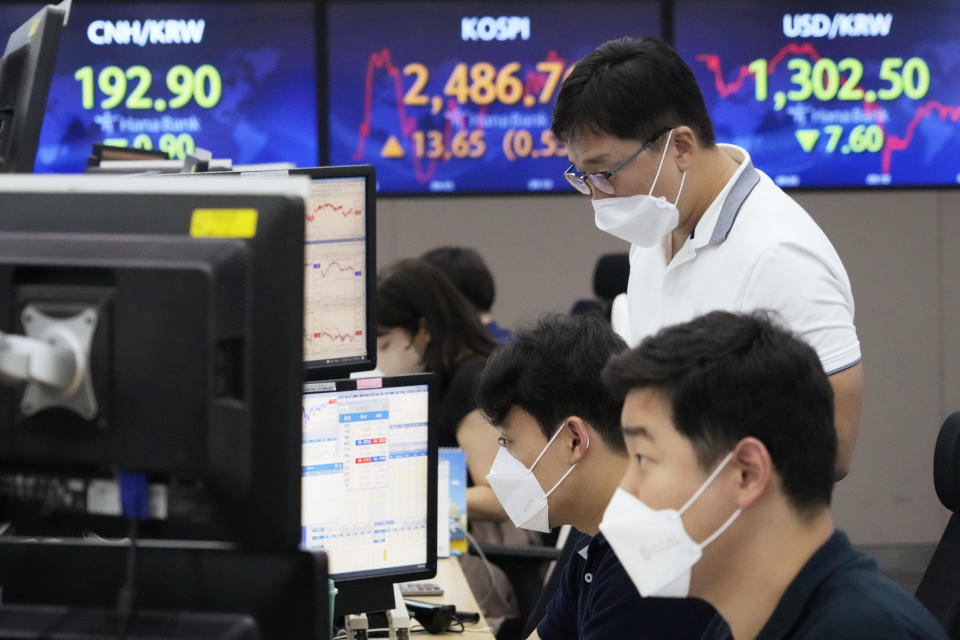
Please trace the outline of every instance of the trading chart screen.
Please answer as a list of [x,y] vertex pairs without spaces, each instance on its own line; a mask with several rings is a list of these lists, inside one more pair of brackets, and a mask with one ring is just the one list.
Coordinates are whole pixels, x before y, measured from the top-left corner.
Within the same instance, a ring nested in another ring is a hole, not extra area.
[[679,0],[674,7],[675,41],[678,52],[693,69],[714,123],[717,140],[746,147],[756,165],[783,187],[817,188],[824,187],[942,186],[960,184],[960,82],[956,82],[960,43],[957,37],[960,8],[956,3],[918,1],[842,3],[814,1],[777,3],[755,0]]
[[236,172],[214,172],[207,175],[268,179],[280,176],[305,176],[310,179],[305,209],[303,354],[307,380],[330,379],[375,368],[376,348],[372,302],[375,292],[376,250],[376,177],[374,168],[368,165],[285,169],[259,169]]
[[368,356],[367,313],[367,266],[368,250],[367,243],[368,203],[367,176],[313,178],[310,188],[310,201],[307,206],[304,270],[305,302],[304,333],[304,361],[314,365],[328,365],[365,360]]
[[[429,388],[421,379],[414,383],[368,389],[338,389],[335,382],[317,382],[304,385],[303,410],[302,548],[324,550],[328,554],[331,572],[337,579],[404,572],[424,567],[428,561],[429,528]],[[363,385],[371,382],[339,381]]]

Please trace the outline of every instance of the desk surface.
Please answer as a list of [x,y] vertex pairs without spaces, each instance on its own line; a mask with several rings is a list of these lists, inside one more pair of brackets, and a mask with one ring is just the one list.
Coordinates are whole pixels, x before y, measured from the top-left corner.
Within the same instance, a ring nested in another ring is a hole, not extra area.
[[[462,571],[459,561],[455,557],[438,559],[437,577],[423,582],[436,582],[444,589],[444,596],[417,596],[416,599],[441,603],[454,604],[458,610],[479,612],[479,607]],[[422,638],[454,638],[474,640],[494,640],[493,634],[488,631],[484,632],[479,631],[489,628],[481,613],[480,621],[475,624],[465,623],[465,628],[477,630],[478,632],[461,633],[450,633],[431,635],[416,634]]]

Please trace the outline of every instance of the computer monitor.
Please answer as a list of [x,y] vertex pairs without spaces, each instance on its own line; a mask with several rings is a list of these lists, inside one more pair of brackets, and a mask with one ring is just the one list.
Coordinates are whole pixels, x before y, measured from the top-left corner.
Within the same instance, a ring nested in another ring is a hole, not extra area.
[[304,361],[309,379],[330,378],[356,371],[373,369],[376,362],[376,338],[374,321],[376,282],[376,175],[371,165],[307,168],[291,170],[289,175],[307,175],[310,179],[310,193],[306,216],[304,275],[305,294],[304,343]]
[[434,428],[436,379],[431,373],[418,375],[305,383],[303,401],[302,547],[309,550],[322,550],[328,554],[331,575],[339,591],[335,605],[336,615],[394,608],[393,583],[433,577],[436,571],[437,501],[437,436]]
[[[141,537],[225,542],[258,549],[297,549],[299,539],[303,289],[302,248],[307,179],[290,177],[267,184],[219,180],[178,181],[90,176],[0,176],[0,331],[65,346],[40,352],[53,369],[69,359],[63,386],[49,387],[50,377],[22,388],[0,385],[0,523],[10,522],[8,533],[30,536],[126,536],[128,523],[121,515],[115,470],[146,473],[150,484],[150,517],[140,527]],[[4,342],[0,370],[21,356]]]
[[274,170],[239,171],[221,174],[260,177],[272,177],[278,175],[306,176],[310,179],[309,196],[305,212],[304,285],[304,321],[303,342],[304,364],[307,380],[331,379],[374,368],[376,362],[375,308],[376,282],[376,174],[372,165],[355,165]]
[[0,172],[32,173],[62,29],[67,22],[71,0],[65,0],[58,5],[48,5],[33,15],[10,35],[0,62]]
[[[154,640],[197,639],[212,640],[249,638],[303,640],[326,640],[330,633],[329,594],[325,554],[301,551],[263,552],[152,545],[138,548],[136,560],[134,612],[127,627],[127,637]],[[128,549],[126,545],[70,542],[55,544],[6,541],[0,537],[0,582],[3,598],[0,608],[0,637],[102,640],[118,638],[116,614],[117,594],[126,577]]]

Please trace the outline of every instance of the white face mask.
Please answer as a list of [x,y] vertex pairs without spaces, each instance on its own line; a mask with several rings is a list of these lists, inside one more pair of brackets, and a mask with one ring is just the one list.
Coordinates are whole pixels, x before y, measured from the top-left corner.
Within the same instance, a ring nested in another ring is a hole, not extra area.
[[672,129],[668,135],[654,181],[649,193],[623,197],[614,197],[591,200],[595,213],[595,224],[599,229],[638,246],[651,247],[661,240],[679,225],[679,212],[676,205],[679,200],[685,179],[685,171],[681,177],[681,182],[675,201],[671,205],[664,196],[656,197],[652,195],[662,169],[672,134]]
[[700,559],[703,549],[725,531],[741,513],[740,508],[716,531],[700,544],[693,541],[684,528],[681,516],[712,482],[733,456],[731,451],[679,511],[673,509],[653,510],[628,492],[618,488],[606,509],[599,527],[641,595],[646,596],[688,598],[692,567]]
[[[561,424],[529,469],[511,455],[505,447],[501,447],[486,478],[502,506],[516,527],[547,533],[550,529],[548,513],[548,498],[573,470],[577,464],[572,465],[548,492],[544,492],[533,472],[533,469],[553,442],[562,431],[565,423]],[[589,449],[589,437],[586,444]]]

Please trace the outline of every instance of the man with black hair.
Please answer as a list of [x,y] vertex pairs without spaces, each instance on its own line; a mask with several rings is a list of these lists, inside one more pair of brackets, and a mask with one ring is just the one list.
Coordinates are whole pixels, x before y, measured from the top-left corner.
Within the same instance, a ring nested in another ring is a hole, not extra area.
[[650,36],[609,41],[578,62],[561,87],[553,115],[552,132],[568,147],[571,164],[564,176],[576,189],[592,198],[597,227],[630,243],[631,273],[628,288],[629,343],[634,344],[663,327],[715,310],[747,312],[758,309],[776,309],[788,326],[817,351],[836,395],[835,420],[839,443],[836,479],[847,474],[859,427],[863,382],[860,346],[853,320],[854,306],[849,279],[833,246],[809,215],[767,176],[753,167],[748,153],[740,147],[715,143],[712,124],[692,71],[669,44]]
[[481,255],[474,249],[462,247],[444,246],[427,251],[420,257],[446,274],[463,295],[470,301],[490,335],[498,342],[502,344],[510,341],[512,335],[509,330],[497,324],[491,315],[491,311],[495,297],[495,286],[493,277]]
[[628,348],[606,322],[593,316],[550,316],[516,334],[514,341],[495,352],[488,360],[480,379],[477,394],[478,408],[499,429],[501,447],[487,480],[516,526],[542,531],[567,523],[584,533],[562,574],[559,588],[532,638],[597,640],[612,638],[698,638],[714,613],[706,604],[692,600],[643,599],[638,595],[598,529],[601,516],[628,464],[619,424],[620,402],[604,387],[599,374],[609,357]]
[[937,622],[922,605],[877,571],[875,563],[852,548],[846,536],[834,528],[829,509],[837,442],[833,421],[833,392],[814,349],[761,315],[741,315],[717,311],[648,336],[636,349],[613,357],[601,375],[610,390],[624,401],[621,422],[629,458],[628,469],[599,526],[640,593],[645,596],[698,597],[712,604],[719,613],[703,637],[712,639],[867,638],[947,638]]

